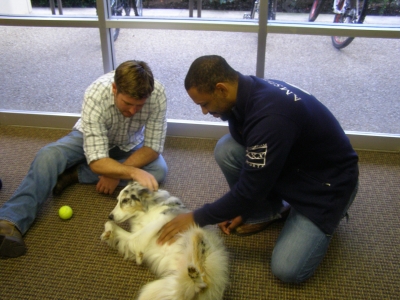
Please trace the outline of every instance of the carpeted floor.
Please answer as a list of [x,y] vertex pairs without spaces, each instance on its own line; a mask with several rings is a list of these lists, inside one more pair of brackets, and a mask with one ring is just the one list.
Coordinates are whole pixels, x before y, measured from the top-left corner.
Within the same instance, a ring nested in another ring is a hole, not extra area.
[[[304,284],[298,285],[285,284],[274,278],[270,271],[269,262],[275,241],[282,227],[282,223],[273,224],[268,230],[251,237],[223,236],[230,255],[230,285],[225,294],[225,300],[286,299],[400,299],[399,247],[400,243],[400,154],[359,151],[361,172],[359,193],[351,209],[349,222],[342,221],[333,239],[326,257],[314,276]],[[0,299],[133,299],[141,285],[155,278],[145,266],[137,266],[131,261],[125,261],[114,251],[100,241],[103,225],[116,202],[114,196],[98,195],[92,185],[76,185],[67,189],[62,196],[49,199],[39,213],[36,221],[25,236],[29,251],[25,256],[15,259],[0,260]],[[223,195],[228,189],[223,177],[213,158],[213,151],[216,141],[184,138],[168,137],[164,156],[169,166],[169,174],[163,187],[184,200],[189,208],[194,209]],[[42,146],[63,136],[68,131],[46,129],[0,126],[0,177],[3,181],[3,188],[0,192],[0,206],[8,199],[24,177],[35,154]],[[74,217],[67,221],[61,220],[56,212],[61,205],[70,205],[74,210]]]

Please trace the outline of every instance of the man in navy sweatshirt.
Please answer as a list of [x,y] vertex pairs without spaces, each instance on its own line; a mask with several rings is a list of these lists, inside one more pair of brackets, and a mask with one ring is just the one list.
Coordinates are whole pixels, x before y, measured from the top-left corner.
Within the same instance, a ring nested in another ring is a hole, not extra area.
[[285,282],[300,283],[311,277],[325,255],[333,234],[356,196],[358,184],[358,157],[339,123],[329,110],[313,96],[299,88],[282,81],[261,79],[253,76],[244,76],[230,67],[223,57],[213,55],[200,57],[192,63],[185,80],[185,87],[192,100],[201,107],[203,113],[212,115],[228,121],[230,133],[221,138],[218,142],[215,151],[215,157],[230,186],[230,191],[214,202],[207,204],[191,213],[178,216],[162,228],[159,243],[174,242],[174,236],[195,223],[201,226],[216,224],[227,234],[233,232],[250,234],[258,232],[288,211],[288,216],[272,253],[271,266],[273,274]]

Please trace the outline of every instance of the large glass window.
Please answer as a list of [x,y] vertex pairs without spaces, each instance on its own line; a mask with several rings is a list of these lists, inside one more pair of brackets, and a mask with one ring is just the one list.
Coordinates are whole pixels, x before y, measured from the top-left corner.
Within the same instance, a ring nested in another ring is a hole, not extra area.
[[[265,20],[267,1],[261,0],[259,10],[249,17],[253,4],[252,0],[203,1],[200,8],[197,1],[169,1],[147,0],[140,5],[140,0],[136,0],[137,17],[133,6],[128,14],[126,8],[119,5],[130,1],[116,0],[97,0],[97,7],[74,7],[58,6],[62,1],[54,0],[55,7],[30,7],[30,0],[6,0],[11,6],[0,7],[0,32],[2,39],[0,46],[0,63],[2,67],[0,78],[0,110],[19,110],[67,113],[80,113],[83,93],[87,86],[100,75],[128,59],[140,59],[148,62],[152,68],[156,77],[165,85],[169,101],[168,118],[190,121],[220,121],[209,116],[203,116],[200,109],[189,100],[182,83],[191,62],[199,55],[216,54],[224,56],[232,66],[243,74],[256,75],[288,81],[305,89],[314,94],[334,112],[346,130],[368,132],[400,134],[399,115],[400,96],[397,88],[400,66],[398,55],[400,48],[400,18],[389,13],[379,5],[400,7],[396,1],[382,3],[370,0],[366,17],[363,25],[345,24],[333,24],[332,2],[324,1],[324,7],[314,23],[309,22],[309,13],[313,1],[276,0],[276,14],[268,23],[264,34],[257,25],[260,19]],[[345,35],[356,36],[351,44],[340,50],[333,47],[331,35]],[[118,36],[114,38],[115,28],[120,28]]]

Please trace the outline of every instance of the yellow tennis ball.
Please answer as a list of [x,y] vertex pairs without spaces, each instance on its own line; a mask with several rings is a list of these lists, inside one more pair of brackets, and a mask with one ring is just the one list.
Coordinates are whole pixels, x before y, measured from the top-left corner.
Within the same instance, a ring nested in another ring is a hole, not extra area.
[[59,215],[61,219],[67,220],[71,218],[73,214],[73,211],[71,207],[66,205],[64,206],[62,206],[59,210]]

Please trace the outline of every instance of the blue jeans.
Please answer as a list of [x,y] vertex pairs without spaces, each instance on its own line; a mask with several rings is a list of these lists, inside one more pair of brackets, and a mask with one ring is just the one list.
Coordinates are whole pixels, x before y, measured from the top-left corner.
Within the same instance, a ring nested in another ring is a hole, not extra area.
[[[86,161],[83,148],[83,137],[81,132],[74,130],[66,136],[55,142],[47,145],[39,150],[34,159],[26,176],[11,198],[0,208],[0,220],[7,220],[14,224],[22,234],[25,234],[35,219],[38,211],[50,195],[57,181],[58,176],[67,169],[78,164],[78,177],[80,183],[92,184],[97,183],[99,179],[99,175],[92,172]],[[159,183],[163,182],[167,173],[167,166],[161,154],[156,160],[142,168],[153,175]],[[142,144],[136,147],[129,152],[125,152],[115,147],[108,152],[110,157],[121,162],[142,146]],[[125,185],[127,181],[121,181],[119,185]]]
[[[299,283],[304,281],[313,275],[313,274],[325,255],[332,237],[323,232],[311,221],[291,207],[291,210],[283,228],[278,238],[272,254],[271,263],[271,269],[274,275],[284,282]],[[216,160],[231,187],[237,182],[245,160],[245,148],[239,144],[228,134],[219,140],[214,151]],[[263,214],[268,217],[275,215],[280,207],[275,198],[272,204],[264,207]],[[343,213],[343,217],[347,214],[347,210],[351,205],[357,193],[358,184],[354,190]],[[255,219],[261,219],[262,215],[258,214]]]

